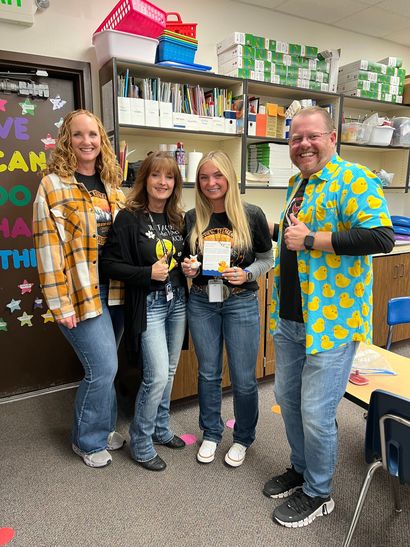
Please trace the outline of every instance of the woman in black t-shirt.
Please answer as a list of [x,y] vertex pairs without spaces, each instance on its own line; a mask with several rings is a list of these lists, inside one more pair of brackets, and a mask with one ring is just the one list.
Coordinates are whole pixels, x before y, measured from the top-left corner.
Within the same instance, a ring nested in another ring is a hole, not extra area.
[[182,178],[175,160],[162,151],[149,155],[143,162],[137,174],[134,186],[127,200],[126,208],[117,215],[103,252],[102,263],[103,270],[110,278],[123,281],[125,285],[125,344],[129,353],[136,355],[140,343],[143,366],[143,378],[136,397],[134,417],[130,426],[131,448],[132,457],[145,468],[154,471],[161,471],[167,466],[155,449],[154,444],[161,444],[173,449],[183,448],[186,444],[170,430],[169,418],[170,396],[186,328],[186,280],[179,267],[183,248],[183,215],[180,203],[182,188]]
[[186,254],[197,255],[202,265],[202,270],[194,270],[190,259],[186,258],[182,266],[186,276],[193,278],[188,307],[189,326],[199,364],[199,388],[200,426],[203,431],[203,441],[197,455],[198,462],[209,463],[214,460],[217,444],[221,441],[224,425],[221,415],[223,347],[225,343],[233,392],[235,420],[232,446],[225,457],[225,462],[235,468],[243,463],[246,451],[255,438],[255,430],[258,417],[258,392],[256,378],[256,362],[259,346],[259,308],[257,295],[258,285],[256,279],[267,272],[273,265],[272,243],[266,218],[259,207],[241,202],[236,174],[228,156],[219,150],[206,155],[199,164],[197,172],[195,209],[186,214],[187,245]]

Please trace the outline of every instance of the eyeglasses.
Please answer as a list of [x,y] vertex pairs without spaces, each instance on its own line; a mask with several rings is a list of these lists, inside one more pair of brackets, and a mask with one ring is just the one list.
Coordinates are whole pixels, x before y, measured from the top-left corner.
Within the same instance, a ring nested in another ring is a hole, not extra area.
[[302,136],[300,135],[295,135],[291,137],[290,136],[289,142],[292,146],[301,144],[304,139],[308,140],[311,143],[318,142],[320,138],[326,135],[333,133],[333,131],[330,131],[326,132],[320,132],[314,133],[307,135]]

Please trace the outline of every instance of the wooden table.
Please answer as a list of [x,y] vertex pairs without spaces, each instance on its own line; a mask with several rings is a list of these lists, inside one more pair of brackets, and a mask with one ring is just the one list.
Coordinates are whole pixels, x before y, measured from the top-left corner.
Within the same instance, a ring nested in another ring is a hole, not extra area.
[[397,375],[365,375],[369,381],[369,385],[359,386],[348,382],[345,394],[346,398],[366,409],[368,408],[372,391],[379,389],[385,390],[410,399],[410,358],[399,355],[376,346],[372,345],[368,346],[382,355]]

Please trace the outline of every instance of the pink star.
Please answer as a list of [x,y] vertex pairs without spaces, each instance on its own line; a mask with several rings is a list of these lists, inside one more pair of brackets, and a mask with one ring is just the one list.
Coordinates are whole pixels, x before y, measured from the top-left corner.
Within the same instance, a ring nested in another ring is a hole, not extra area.
[[26,293],[31,293],[31,290],[34,285],[34,283],[29,283],[25,278],[22,284],[17,285],[20,290],[22,295]]
[[5,106],[6,105],[8,101],[6,100],[4,100],[0,99],[0,111],[4,111],[4,112],[6,111]]

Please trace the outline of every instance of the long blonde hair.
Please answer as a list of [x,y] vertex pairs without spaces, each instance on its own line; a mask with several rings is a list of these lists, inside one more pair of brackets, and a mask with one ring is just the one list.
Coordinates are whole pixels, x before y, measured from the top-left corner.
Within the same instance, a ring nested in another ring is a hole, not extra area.
[[71,135],[71,122],[76,116],[83,115],[87,115],[97,123],[101,139],[101,150],[96,160],[96,169],[100,176],[102,181],[110,184],[114,187],[121,186],[123,177],[122,172],[104,127],[100,119],[88,110],[78,109],[66,115],[60,128],[55,149],[53,150],[44,174],[54,173],[62,177],[69,177],[73,176],[77,168],[77,159],[72,148]]
[[166,203],[164,211],[171,226],[181,231],[183,227],[183,211],[181,206],[182,186],[182,177],[176,161],[165,152],[159,151],[150,154],[142,163],[136,174],[134,185],[129,194],[126,203],[126,208],[131,211],[144,211],[148,209],[148,205],[149,199],[147,191],[147,182],[148,178],[152,172],[158,171],[173,175],[174,181],[174,186],[173,191]]
[[210,152],[203,157],[198,165],[196,177],[196,188],[195,199],[196,221],[189,238],[189,244],[192,253],[195,253],[198,245],[199,250],[203,252],[203,232],[208,226],[213,212],[212,203],[203,193],[200,187],[199,178],[202,166],[208,162],[212,162],[227,180],[227,191],[225,195],[225,211],[232,227],[234,248],[243,252],[249,250],[252,246],[252,240],[249,226],[249,222],[242,202],[240,196],[237,177],[234,168],[230,159],[223,151],[218,150]]

